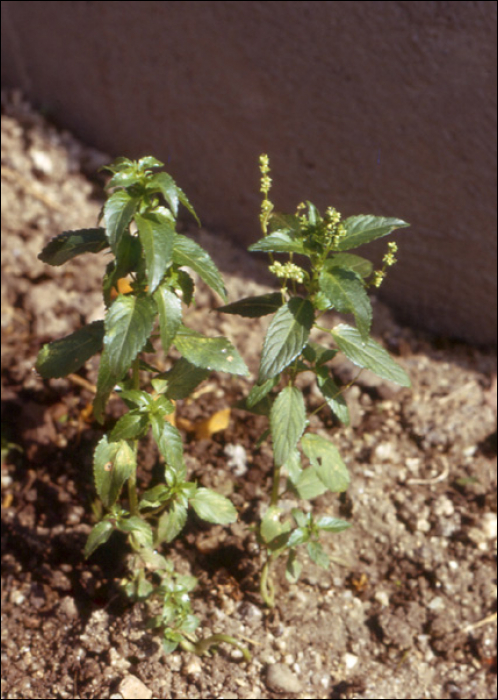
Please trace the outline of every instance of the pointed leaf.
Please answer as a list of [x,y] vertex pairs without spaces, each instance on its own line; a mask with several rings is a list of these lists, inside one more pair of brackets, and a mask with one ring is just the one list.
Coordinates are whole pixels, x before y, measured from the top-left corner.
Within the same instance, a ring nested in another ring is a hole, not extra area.
[[349,250],[389,234],[396,229],[408,227],[409,224],[400,219],[394,218],[379,217],[370,215],[360,215],[350,217],[343,222],[346,231],[346,235],[340,239],[336,249],[342,251]]
[[340,350],[355,364],[361,367],[370,369],[379,376],[383,378],[405,387],[411,386],[410,379],[406,373],[390,356],[384,348],[371,338],[365,341],[362,338],[358,330],[345,324],[340,324],[333,329],[331,333]]
[[192,392],[209,374],[209,370],[198,367],[193,364],[184,358],[180,358],[174,365],[172,369],[160,376],[166,380],[168,384],[166,392],[167,397],[173,400],[178,400],[188,397]]
[[302,241],[293,237],[289,233],[282,231],[277,231],[279,232],[272,233],[253,244],[248,249],[250,252],[276,252],[305,254],[304,246]]
[[268,379],[277,375],[299,355],[307,341],[314,317],[313,307],[310,301],[298,297],[294,297],[277,311],[268,328],[263,347],[258,381],[259,385]]
[[64,377],[76,371],[90,358],[102,349],[104,334],[104,321],[96,321],[76,331],[70,335],[43,346],[38,354],[36,369],[43,378],[57,378]]
[[97,389],[93,404],[93,412],[97,421],[102,424],[104,421],[104,410],[110,395],[114,387],[121,378],[113,374],[110,370],[108,356],[105,347],[100,360],[97,382]]
[[112,250],[116,251],[121,237],[126,230],[135,212],[138,205],[138,198],[131,195],[125,190],[118,190],[109,197],[104,206],[104,220],[106,228],[106,234]]
[[349,425],[350,419],[348,407],[340,388],[332,379],[327,368],[323,367],[317,369],[317,382],[321,392],[330,409],[339,420],[345,425]]
[[186,327],[182,326],[175,337],[174,344],[183,356],[190,362],[199,367],[210,370],[223,371],[235,374],[248,375],[249,371],[242,358],[231,343],[224,337],[211,338]]
[[94,456],[94,475],[96,490],[105,507],[110,508],[116,501],[123,485],[136,468],[135,453],[126,441],[109,442],[105,434],[98,444]]
[[226,301],[226,292],[222,278],[215,264],[207,252],[200,246],[192,240],[178,233],[175,238],[173,254],[173,259],[175,263],[181,266],[188,266],[196,272],[206,284],[219,294],[223,301]]
[[146,295],[135,296],[131,295],[120,295],[114,302],[108,312],[105,320],[106,334],[104,340],[104,345],[108,353],[109,366],[111,373],[121,378],[130,367],[133,361],[145,345],[151,333],[155,318],[156,310],[154,299]]
[[142,437],[149,424],[149,419],[147,415],[135,409],[136,410],[132,410],[120,417],[110,434],[110,439],[113,441],[124,440],[133,440]]
[[177,234],[168,219],[158,213],[147,213],[142,216],[137,213],[135,217],[139,235],[145,255],[147,280],[149,287],[149,293],[153,293],[161,281],[167,269],[172,264],[172,256],[174,239]]
[[182,316],[182,304],[180,299],[167,285],[163,284],[154,292],[154,299],[156,303],[159,317],[159,322],[161,342],[164,352],[167,353],[181,324]]
[[157,537],[156,544],[159,544],[163,542],[169,543],[181,532],[187,521],[187,508],[175,502],[174,502],[169,510],[161,515],[157,528]]
[[178,429],[162,418],[156,415],[150,415],[153,437],[167,465],[179,472],[184,466],[182,437]]
[[66,231],[59,235],[51,239],[38,256],[40,260],[53,266],[57,266],[61,265],[70,259],[87,252],[97,253],[109,247],[109,245],[104,228],[93,228],[74,231]]
[[329,516],[322,516],[315,521],[315,524],[318,529],[333,532],[340,532],[353,526],[352,524],[346,521]]
[[84,553],[85,558],[88,558],[100,545],[105,543],[110,537],[114,530],[113,524],[107,519],[96,524],[92,529],[89,535],[85,546]]
[[197,490],[194,497],[190,499],[189,503],[194,509],[198,516],[202,519],[212,523],[225,525],[237,521],[237,512],[230,500],[219,494],[207,488],[200,487]]
[[251,390],[249,394],[246,399],[246,405],[248,409],[252,408],[266,397],[271,390],[279,383],[279,377],[275,377],[268,380],[260,385],[255,385]]
[[260,526],[260,534],[266,544],[270,543],[277,537],[288,530],[280,521],[280,517],[282,512],[278,506],[270,506],[262,518]]
[[348,253],[340,253],[336,254],[325,262],[325,269],[330,270],[335,267],[347,268],[363,278],[368,277],[371,273],[373,269],[373,264],[367,259],[357,255]]
[[329,564],[329,558],[323,549],[322,545],[316,541],[312,541],[307,543],[307,550],[310,557],[315,563],[323,568],[328,568]]
[[261,317],[275,312],[282,306],[283,302],[282,294],[279,292],[245,298],[225,306],[219,307],[216,311],[232,314],[237,314],[246,317],[252,318]]
[[146,187],[148,192],[154,192],[158,191],[161,193],[168,204],[176,219],[178,212],[179,198],[176,184],[172,177],[165,172],[155,174],[148,179]]
[[340,492],[345,491],[348,486],[350,478],[347,468],[342,459],[337,449],[331,442],[320,436],[308,433],[301,439],[301,444],[304,452],[315,469],[318,476],[325,486],[332,492]]
[[274,460],[277,467],[282,466],[291,454],[303,432],[306,424],[306,410],[302,393],[295,387],[289,387],[283,389],[277,397],[272,407],[270,415],[270,425],[273,442]]
[[319,496],[326,492],[327,488],[319,477],[315,468],[312,466],[302,470],[297,479],[292,479],[291,482],[297,492],[299,497],[304,500],[310,500]]
[[363,284],[354,272],[338,267],[333,267],[329,269],[323,269],[319,278],[319,288],[334,308],[341,313],[353,313],[359,330],[363,338],[367,337],[370,330],[372,318],[372,308]]

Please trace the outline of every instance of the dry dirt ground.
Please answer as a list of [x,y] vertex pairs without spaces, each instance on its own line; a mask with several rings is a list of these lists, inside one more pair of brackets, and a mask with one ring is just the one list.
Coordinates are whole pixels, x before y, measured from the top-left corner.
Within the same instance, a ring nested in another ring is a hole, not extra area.
[[[466,345],[430,337],[397,324],[385,307],[375,302],[375,334],[410,374],[413,388],[400,390],[364,372],[347,394],[353,425],[341,427],[323,410],[311,426],[332,436],[351,472],[351,486],[343,496],[329,495],[316,499],[319,511],[351,520],[353,528],[322,540],[335,562],[327,572],[307,562],[301,580],[293,586],[279,577],[276,609],[269,611],[263,605],[257,590],[258,551],[248,525],[267,503],[271,460],[270,446],[253,447],[266,421],[233,408],[229,428],[201,441],[183,433],[191,477],[230,496],[240,513],[239,522],[226,529],[192,521],[169,552],[180,568],[200,577],[193,601],[206,633],[225,632],[244,639],[254,658],[247,664],[235,649],[222,644],[214,655],[200,658],[178,651],[166,656],[158,639],[145,632],[143,610],[124,601],[116,585],[123,572],[122,542],[117,540],[85,562],[82,551],[93,520],[92,452],[103,431],[89,414],[96,364],[91,361],[71,380],[42,381],[33,368],[39,346],[103,315],[99,283],[106,256],[84,256],[61,268],[47,267],[36,258],[44,243],[63,230],[94,226],[103,200],[102,183],[94,172],[110,158],[78,143],[69,133],[58,130],[14,93],[2,97],[2,698],[490,698],[496,697],[496,383],[496,355]],[[264,323],[213,312],[220,302],[199,284],[199,304],[187,315],[187,323],[207,334],[228,334],[255,372]],[[267,287],[261,263],[208,231],[188,229],[210,252],[225,276],[231,301]],[[248,391],[249,382],[219,374],[206,381],[196,401],[178,406],[179,414],[193,421],[231,405]],[[139,479],[146,484],[159,463],[152,443],[142,448]],[[344,360],[336,366],[337,379],[347,384],[353,368]],[[318,398],[310,387],[307,397],[311,406],[318,406]],[[108,427],[120,409],[111,405]]]

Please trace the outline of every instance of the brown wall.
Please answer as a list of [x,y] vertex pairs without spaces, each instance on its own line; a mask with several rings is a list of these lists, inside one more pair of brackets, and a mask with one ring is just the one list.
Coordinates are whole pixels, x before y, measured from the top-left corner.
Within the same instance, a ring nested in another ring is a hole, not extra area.
[[218,227],[245,245],[259,237],[258,155],[266,151],[270,155],[274,180],[273,199],[278,208],[291,210],[306,197],[322,208],[332,204],[346,216],[358,213],[398,216],[413,224],[399,235],[400,259],[381,292],[407,320],[434,331],[481,343],[496,343],[496,2],[279,1],[125,2],[64,2],[2,2],[2,84],[21,87],[27,96],[86,141],[116,155],[160,157],[188,195],[206,225]]

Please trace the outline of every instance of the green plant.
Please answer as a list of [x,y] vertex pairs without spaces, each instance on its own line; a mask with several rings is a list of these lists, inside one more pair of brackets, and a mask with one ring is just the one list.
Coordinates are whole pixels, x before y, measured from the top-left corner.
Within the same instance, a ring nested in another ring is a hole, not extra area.
[[[36,367],[43,378],[63,377],[78,370],[88,359],[101,351],[96,392],[93,408],[96,419],[103,424],[105,407],[113,391],[117,391],[128,409],[95,447],[93,480],[106,514],[91,530],[84,553],[88,557],[116,531],[124,533],[131,551],[123,587],[130,598],[160,605],[160,612],[152,617],[148,627],[161,630],[165,649],[170,652],[179,646],[201,654],[220,641],[240,645],[234,638],[221,634],[198,640],[194,633],[200,622],[193,613],[189,596],[197,579],[177,573],[169,559],[158,551],[162,545],[171,543],[186,524],[188,507],[192,507],[199,517],[211,523],[226,524],[236,521],[236,511],[229,499],[188,480],[180,432],[173,423],[174,401],[188,397],[211,370],[246,375],[248,371],[239,353],[225,337],[207,337],[183,325],[183,305],[191,305],[195,283],[184,267],[191,268],[226,302],[224,283],[212,259],[197,243],[176,231],[176,221],[180,202],[198,220],[187,197],[166,172],[155,172],[164,165],[151,156],[136,161],[120,158],[106,168],[113,174],[107,186],[111,191],[100,215],[106,227],[67,231],[51,240],[38,257],[43,261],[56,267],[83,253],[111,252],[103,282],[103,293],[106,309],[105,320],[92,323],[67,336],[41,348]],[[164,460],[164,480],[141,492],[137,475],[137,444],[150,430]],[[173,345],[180,355],[167,372],[158,370],[144,356],[155,351],[154,342],[159,341],[166,354]]]
[[[244,403],[246,409],[269,417],[269,427],[260,440],[271,435],[274,458],[273,483],[269,506],[257,529],[258,540],[266,555],[261,575],[261,594],[267,605],[274,606],[274,588],[270,568],[275,559],[283,554],[287,554],[286,575],[290,581],[297,581],[302,567],[296,556],[297,548],[305,544],[311,559],[321,566],[328,566],[328,558],[319,540],[320,531],[339,532],[351,526],[348,522],[330,516],[314,517],[312,510],[293,508],[288,518],[279,502],[286,490],[307,502],[327,491],[342,492],[348,487],[349,473],[337,449],[328,438],[306,431],[309,425],[303,393],[295,381],[302,372],[313,372],[323,399],[323,407],[327,406],[340,421],[349,424],[349,413],[343,394],[346,387],[337,386],[328,364],[340,350],[359,368],[367,368],[382,377],[403,386],[411,385],[407,374],[370,335],[372,309],[366,289],[381,284],[388,267],[395,263],[396,243],[389,242],[381,270],[375,271],[369,260],[347,251],[409,225],[400,219],[360,215],[341,221],[341,215],[333,208],[328,208],[324,218],[310,201],[299,205],[295,214],[277,214],[268,196],[271,184],[268,156],[260,157],[262,207],[260,218],[263,237],[248,250],[269,253],[269,268],[281,282],[281,291],[243,299],[219,309],[224,312],[250,317],[274,314],[263,343],[257,384],[251,390]],[[322,326],[319,319],[331,309],[354,316],[356,327],[343,323],[332,328]],[[328,333],[335,346],[322,345],[310,339],[313,328]],[[288,260],[284,264],[274,258],[274,254],[288,254]],[[281,491],[282,469],[287,473],[286,487]],[[296,256],[308,261],[301,266],[295,263]],[[303,457],[310,465],[304,466]]]

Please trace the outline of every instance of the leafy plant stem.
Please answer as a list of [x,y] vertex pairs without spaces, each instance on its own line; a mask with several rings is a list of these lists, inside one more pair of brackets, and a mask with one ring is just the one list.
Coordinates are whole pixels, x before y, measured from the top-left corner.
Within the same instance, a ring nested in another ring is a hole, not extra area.
[[270,567],[271,559],[267,552],[267,559],[264,565],[261,573],[260,584],[260,591],[263,599],[265,603],[268,607],[273,608],[275,604],[274,599],[275,592],[272,580],[270,574]]

